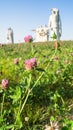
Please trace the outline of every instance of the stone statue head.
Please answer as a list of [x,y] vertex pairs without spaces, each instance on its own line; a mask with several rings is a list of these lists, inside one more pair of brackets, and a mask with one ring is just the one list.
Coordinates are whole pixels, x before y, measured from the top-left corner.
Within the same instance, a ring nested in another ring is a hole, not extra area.
[[8,29],[8,30],[12,30],[10,26]]
[[53,8],[51,9],[52,15],[58,16],[59,14],[59,10],[57,8]]

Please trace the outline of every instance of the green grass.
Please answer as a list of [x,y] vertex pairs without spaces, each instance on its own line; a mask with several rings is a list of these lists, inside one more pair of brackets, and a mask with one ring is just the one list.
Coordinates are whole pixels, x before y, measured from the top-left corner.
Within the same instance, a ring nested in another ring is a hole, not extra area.
[[[0,46],[0,84],[3,78],[4,80],[5,78],[9,80],[9,87],[5,92],[6,96],[5,97],[3,112],[3,117],[0,117],[4,120],[0,120],[0,124],[1,130],[8,130],[8,128],[4,129],[3,126],[7,127],[7,122],[9,122],[9,125],[15,124],[19,125],[17,129],[16,126],[14,130],[44,130],[45,126],[45,125],[50,123],[50,120],[54,121],[58,120],[60,122],[61,126],[62,127],[66,126],[67,130],[70,130],[69,121],[73,119],[72,110],[73,112],[73,41],[60,41],[60,48],[56,50],[54,48],[54,42],[34,43],[28,43],[12,44]],[[35,57],[37,61],[37,67],[31,71],[27,71],[25,68],[25,60],[29,59]],[[28,90],[31,90],[34,85],[35,85],[34,89],[31,92],[28,97],[28,99],[21,114],[17,115],[17,110],[18,112],[21,107],[28,93]],[[0,104],[1,106],[4,92],[4,90],[0,89],[0,98],[1,96]],[[18,58],[19,62],[18,66],[14,64],[14,59]]]

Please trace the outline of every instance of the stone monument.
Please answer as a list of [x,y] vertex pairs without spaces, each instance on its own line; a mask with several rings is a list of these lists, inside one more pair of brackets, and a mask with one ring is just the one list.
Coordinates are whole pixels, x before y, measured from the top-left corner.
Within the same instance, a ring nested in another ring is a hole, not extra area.
[[49,27],[49,40],[52,41],[53,39],[52,38],[55,33],[57,37],[56,39],[59,40],[60,40],[60,39],[62,32],[62,28],[60,16],[59,11],[57,8],[52,8],[51,10],[52,14],[50,15],[48,27]]
[[43,26],[42,26],[35,28],[37,29],[35,29],[31,31],[35,31],[36,35],[36,42],[44,42],[49,40],[49,30],[47,25]]
[[13,44],[14,42],[13,30],[10,28],[8,28],[7,33],[7,43],[8,43],[11,44],[9,43]]

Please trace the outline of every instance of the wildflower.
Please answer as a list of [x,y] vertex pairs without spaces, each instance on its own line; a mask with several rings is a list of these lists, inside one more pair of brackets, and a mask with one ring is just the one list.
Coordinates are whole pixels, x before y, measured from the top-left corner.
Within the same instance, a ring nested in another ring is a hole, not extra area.
[[31,58],[30,61],[32,64],[34,68],[37,64],[36,59],[36,58]]
[[8,87],[8,80],[7,79],[3,79],[1,85],[2,83],[2,89],[7,89]]
[[54,130],[54,128],[50,126],[46,125],[45,128],[45,130]]
[[30,59],[25,61],[25,68],[28,70],[30,70],[34,68],[34,66],[35,68],[37,64],[36,59],[37,58],[32,58]]
[[57,70],[56,73],[58,76],[60,74],[60,70]]
[[31,64],[30,60],[26,60],[25,63],[25,67],[27,70],[31,70],[32,68],[32,62]]
[[54,60],[58,60],[59,58],[60,57],[56,56],[55,55]]
[[19,59],[21,62],[22,58],[22,57],[20,57]]
[[17,58],[14,59],[14,64],[18,64],[19,62]]
[[28,122],[29,118],[30,117],[25,117],[25,121]]
[[69,61],[68,58],[65,62],[65,64],[69,64]]
[[29,36],[24,37],[24,41],[27,42],[32,42],[33,41],[33,37],[31,35],[27,35]]

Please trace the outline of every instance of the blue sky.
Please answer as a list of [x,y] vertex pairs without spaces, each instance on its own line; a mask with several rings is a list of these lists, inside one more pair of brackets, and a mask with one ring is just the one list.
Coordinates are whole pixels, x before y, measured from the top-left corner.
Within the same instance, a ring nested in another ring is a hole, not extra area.
[[50,9],[54,7],[58,8],[60,10],[60,14],[62,23],[62,35],[61,39],[64,40],[73,40],[73,0],[0,0],[0,43],[5,43],[7,42],[6,37],[7,30],[10,26],[13,29],[14,33],[14,38],[15,42],[23,42],[24,40],[24,36],[31,35],[34,37],[35,37],[35,35],[31,30],[36,28],[37,27],[41,25],[48,25],[49,18],[50,14],[51,14]]

